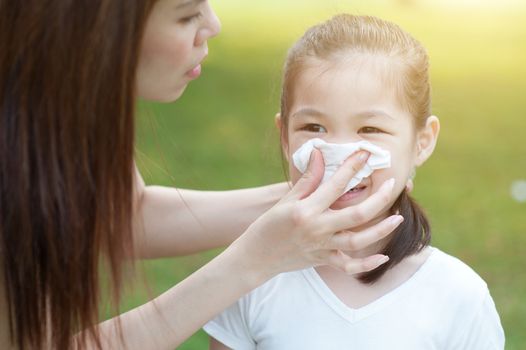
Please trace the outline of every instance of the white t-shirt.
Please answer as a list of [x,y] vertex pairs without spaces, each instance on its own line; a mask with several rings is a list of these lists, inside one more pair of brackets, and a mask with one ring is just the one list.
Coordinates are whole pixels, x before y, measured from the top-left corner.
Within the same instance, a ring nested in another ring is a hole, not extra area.
[[259,349],[264,350],[299,349],[303,350],[358,349],[420,350],[437,349],[464,349],[483,350],[504,349],[504,333],[496,309],[485,282],[470,268],[459,260],[433,247],[432,253],[415,274],[400,286],[369,304],[358,309],[349,308],[332,292],[313,268],[280,274],[242,298],[206,325],[203,330],[219,341],[234,350]]

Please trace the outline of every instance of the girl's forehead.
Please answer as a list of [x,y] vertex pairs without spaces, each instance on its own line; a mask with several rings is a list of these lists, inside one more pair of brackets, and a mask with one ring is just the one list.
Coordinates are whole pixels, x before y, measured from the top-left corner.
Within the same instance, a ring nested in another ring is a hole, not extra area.
[[395,95],[401,75],[396,73],[397,68],[393,65],[388,65],[383,62],[371,61],[360,59],[339,61],[325,60],[318,60],[306,65],[298,74],[294,86],[294,94],[297,99],[303,96],[312,94],[314,99],[317,96],[334,93],[336,91],[341,91],[343,96],[347,92],[354,95],[365,93],[370,94],[391,95]]
[[314,57],[307,59],[299,75],[304,76],[315,76],[319,78],[324,78],[344,75],[348,78],[360,79],[364,77],[370,78],[373,77],[386,83],[392,83],[403,78],[403,71],[399,59],[380,54],[353,53],[351,54],[336,54],[327,58],[320,58]]
[[313,58],[307,59],[301,68],[297,72],[294,83],[295,89],[299,88],[302,89],[320,86],[337,88],[337,85],[345,84],[348,88],[353,88],[357,85],[372,87],[374,86],[382,92],[395,89],[399,86],[404,77],[402,68],[397,60],[378,55],[350,55],[341,57],[325,59]]
[[300,71],[293,86],[293,98],[289,113],[293,114],[306,106],[314,107],[329,114],[344,112],[351,115],[368,110],[383,109],[392,114],[406,117],[409,112],[400,93],[401,90],[396,82],[396,74],[391,71],[398,68],[394,65],[387,65],[381,60],[367,60],[361,59],[340,61],[322,60],[312,61]]

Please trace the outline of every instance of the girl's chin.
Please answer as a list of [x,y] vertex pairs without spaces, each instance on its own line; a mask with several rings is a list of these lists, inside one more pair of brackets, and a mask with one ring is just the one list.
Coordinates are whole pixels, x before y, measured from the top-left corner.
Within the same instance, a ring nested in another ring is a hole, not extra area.
[[358,185],[357,187],[348,191],[337,199],[330,207],[332,209],[341,209],[358,204],[365,200],[369,196],[368,186],[362,186]]

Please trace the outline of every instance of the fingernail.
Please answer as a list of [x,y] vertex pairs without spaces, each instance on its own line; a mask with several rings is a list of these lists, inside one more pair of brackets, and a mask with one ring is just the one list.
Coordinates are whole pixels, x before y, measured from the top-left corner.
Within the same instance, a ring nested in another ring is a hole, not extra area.
[[309,169],[312,165],[314,161],[315,157],[315,152],[319,150],[315,148],[314,148],[311,153],[309,157],[309,161],[308,166]]
[[376,258],[370,258],[366,259],[366,261],[364,265],[365,269],[369,271],[373,270],[377,268],[388,261],[389,261],[389,257],[385,255],[382,255]]
[[400,215],[399,215],[393,215],[389,220],[390,224],[398,226],[402,221],[403,223],[404,217]]
[[365,151],[361,151],[359,155],[359,161],[364,162],[367,160],[370,154],[369,153]]
[[313,149],[310,154],[309,157],[309,164],[313,161],[314,155],[315,150]]
[[377,266],[379,266],[386,263],[388,260],[389,262],[389,257],[387,256],[383,256],[379,258],[376,261]]

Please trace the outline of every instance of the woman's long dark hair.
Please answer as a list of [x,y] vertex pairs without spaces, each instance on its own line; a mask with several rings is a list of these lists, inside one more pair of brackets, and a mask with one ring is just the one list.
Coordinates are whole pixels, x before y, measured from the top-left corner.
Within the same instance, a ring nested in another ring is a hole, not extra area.
[[[100,290],[99,269],[101,263],[108,267],[113,289],[114,302],[118,302],[122,278],[122,263],[132,252],[132,213],[135,87],[136,70],[144,26],[154,0],[130,1],[120,0],[0,0],[0,266],[9,310],[8,316],[12,346],[22,349],[47,347],[65,349],[73,347],[72,335],[95,324],[98,319]],[[94,327],[90,335],[100,347],[99,335]],[[81,346],[87,338],[81,337]]]

